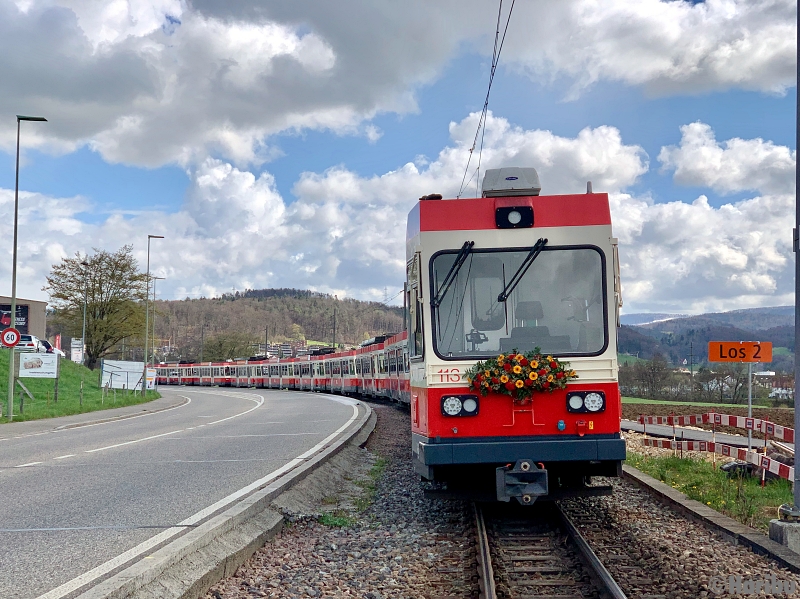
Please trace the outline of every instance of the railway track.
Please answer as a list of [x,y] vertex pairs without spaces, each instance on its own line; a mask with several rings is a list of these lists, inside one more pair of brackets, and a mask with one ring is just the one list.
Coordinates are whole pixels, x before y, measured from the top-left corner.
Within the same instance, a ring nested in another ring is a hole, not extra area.
[[477,534],[477,556],[481,599],[587,599],[594,598],[626,599],[626,596],[567,515],[554,503],[542,504],[535,510],[513,505],[483,505],[473,504]]

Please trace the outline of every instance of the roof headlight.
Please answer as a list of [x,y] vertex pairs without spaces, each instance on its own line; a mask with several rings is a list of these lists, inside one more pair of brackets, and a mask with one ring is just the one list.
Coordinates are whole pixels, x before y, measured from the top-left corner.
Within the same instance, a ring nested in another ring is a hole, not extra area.
[[508,220],[511,225],[515,225],[519,224],[522,219],[520,212],[516,210],[512,210],[507,216]]

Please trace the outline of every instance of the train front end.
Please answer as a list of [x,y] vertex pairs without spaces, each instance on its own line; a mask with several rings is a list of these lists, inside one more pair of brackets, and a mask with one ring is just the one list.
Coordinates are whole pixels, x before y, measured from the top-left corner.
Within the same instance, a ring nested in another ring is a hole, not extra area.
[[[486,171],[482,198],[445,200],[438,196],[423,197],[409,214],[407,234],[407,264],[408,348],[410,357],[412,446],[415,468],[424,478],[454,486],[483,481],[493,487],[498,500],[532,504],[537,498],[589,492],[586,486],[590,476],[618,476],[626,449],[620,434],[621,401],[617,378],[616,330],[621,302],[616,241],[613,236],[607,193],[542,196],[534,168],[506,168]],[[490,372],[482,373],[477,384],[465,376],[482,360],[534,374],[529,358],[535,355],[548,364],[541,374],[548,377],[550,363],[568,376],[568,384],[554,377],[552,385],[523,382],[537,391],[511,389],[506,393],[486,389],[489,383],[500,383]]]

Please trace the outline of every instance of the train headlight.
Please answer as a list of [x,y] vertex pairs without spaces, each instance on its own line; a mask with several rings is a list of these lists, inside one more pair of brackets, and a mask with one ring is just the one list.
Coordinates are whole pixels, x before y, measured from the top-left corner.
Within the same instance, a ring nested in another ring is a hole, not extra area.
[[602,396],[598,393],[588,393],[584,399],[584,404],[587,409],[591,412],[597,412],[603,409],[604,405],[604,400]]
[[602,412],[606,409],[605,393],[601,391],[578,391],[567,393],[567,411],[575,413],[595,413]]
[[516,210],[512,210],[514,211],[509,212],[508,217],[507,215],[508,220],[511,225],[517,225],[522,219],[522,215]]
[[477,395],[446,395],[441,398],[441,411],[443,416],[476,416],[479,411],[479,403]]
[[569,396],[568,400],[568,404],[570,409],[575,411],[580,410],[583,406],[583,398],[579,394],[574,394]]
[[461,401],[458,397],[451,396],[443,398],[442,408],[443,412],[447,415],[452,416],[457,416],[461,412],[463,405]]

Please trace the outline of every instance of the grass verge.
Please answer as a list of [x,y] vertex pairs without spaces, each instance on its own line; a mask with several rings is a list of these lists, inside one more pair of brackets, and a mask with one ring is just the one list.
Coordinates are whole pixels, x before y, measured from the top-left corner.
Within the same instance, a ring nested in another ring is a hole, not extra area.
[[[709,407],[733,407],[738,408],[747,407],[747,403],[741,404],[718,403],[710,402],[700,402],[678,401],[656,400],[631,397],[622,397],[622,403],[627,404],[647,404],[670,405],[685,405]],[[753,407],[771,407],[770,405],[760,404],[753,402]]]
[[[99,370],[93,371],[63,358],[60,363],[60,371],[58,401],[54,400],[54,379],[36,379],[26,378],[21,380],[34,397],[32,402],[19,385],[16,386],[14,396],[14,421],[23,421],[57,417],[145,403],[161,397],[158,392],[148,391],[145,398],[133,393],[117,390],[116,395],[111,391],[105,399],[99,384]],[[0,354],[0,403],[3,415],[0,423],[7,422],[6,409],[8,382],[8,363],[10,352],[4,349]],[[81,381],[83,381],[83,398],[81,402]]]
[[742,523],[764,532],[768,531],[769,520],[777,517],[777,509],[782,503],[793,503],[793,495],[789,481],[781,480],[767,481],[764,487],[760,487],[760,479],[745,477],[728,478],[725,473],[707,462],[698,459],[664,456],[654,457],[628,452],[627,463],[658,480],[673,487],[693,499],[699,501],[724,514]]
[[[352,509],[337,509],[330,512],[323,513],[318,520],[321,524],[332,527],[347,527],[352,525],[356,522],[357,514],[364,512],[373,502],[377,489],[377,483],[386,468],[387,462],[386,458],[378,457],[370,469],[365,478],[353,481],[353,484],[361,490],[353,500]],[[323,505],[336,505],[339,501],[338,496],[329,496],[322,499]]]

